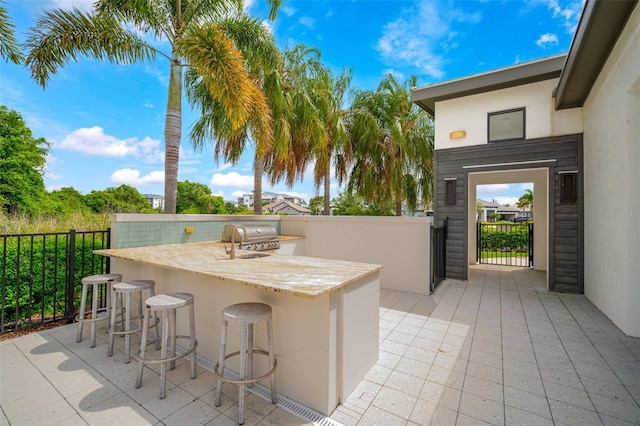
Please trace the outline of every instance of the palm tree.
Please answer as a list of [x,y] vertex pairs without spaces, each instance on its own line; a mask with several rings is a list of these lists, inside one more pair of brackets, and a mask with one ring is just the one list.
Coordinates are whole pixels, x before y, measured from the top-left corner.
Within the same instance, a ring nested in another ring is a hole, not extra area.
[[23,56],[19,49],[19,45],[14,35],[14,26],[9,19],[8,12],[4,5],[4,1],[0,0],[0,56],[7,60],[17,64],[21,63],[23,59]]
[[356,191],[368,201],[384,199],[394,200],[396,215],[401,216],[403,201],[414,211],[419,200],[426,205],[432,196],[433,174],[433,127],[431,118],[411,101],[409,88],[417,85],[417,79],[414,75],[402,85],[390,74],[382,80],[376,91],[357,91],[351,108],[350,133],[353,145],[353,160],[348,185],[348,191]]
[[254,214],[262,214],[261,192],[263,157],[272,150],[274,135],[271,121],[272,117],[271,108],[273,101],[278,97],[272,92],[278,88],[269,83],[273,80],[273,75],[282,60],[272,35],[264,25],[239,25],[235,23],[221,26],[226,35],[233,41],[243,55],[245,66],[254,85],[260,88],[262,101],[254,106],[260,109],[251,114],[244,126],[234,127],[222,104],[212,96],[198,73],[190,70],[186,75],[186,88],[187,96],[192,105],[200,109],[201,115],[195,122],[191,132],[191,140],[195,149],[202,148],[211,140],[215,141],[214,156],[216,163],[222,158],[235,164],[239,161],[248,142],[253,139],[256,143],[254,165]]
[[347,110],[343,109],[344,98],[348,91],[352,76],[351,70],[344,70],[337,79],[327,72],[326,88],[320,92],[323,102],[319,105],[323,105],[325,109],[322,113],[327,137],[318,139],[312,149],[313,155],[316,161],[314,171],[314,182],[317,190],[322,182],[324,185],[324,203],[323,215],[330,215],[330,185],[331,165],[334,164],[339,184],[347,177],[348,167],[352,160],[352,152],[347,124]]
[[321,61],[321,52],[316,48],[300,44],[284,51],[284,60],[277,84],[281,87],[282,99],[277,105],[278,109],[274,111],[274,128],[282,128],[268,163],[268,172],[273,184],[283,179],[290,188],[298,178],[302,180],[305,169],[315,157],[317,161],[315,148],[326,145],[329,136],[327,130],[326,121],[332,84],[330,71]]
[[530,212],[533,212],[533,192],[531,189],[527,189],[524,194],[520,197],[517,203],[518,208],[524,209],[522,208],[529,207]]
[[[311,141],[325,137],[322,119],[316,106],[319,98],[317,81],[327,72],[319,61],[320,55],[316,49],[298,45],[280,55],[268,54],[256,55],[255,50],[264,50],[268,45],[255,42],[260,38],[256,33],[245,43],[238,43],[246,58],[250,75],[262,89],[266,97],[272,119],[270,128],[258,127],[262,122],[248,121],[244,127],[233,129],[217,101],[211,98],[206,90],[202,90],[197,79],[187,78],[187,92],[191,101],[200,107],[202,115],[193,127],[192,138],[196,146],[201,147],[209,141],[215,141],[214,155],[217,161],[221,158],[236,164],[248,143],[254,140],[257,148],[254,160],[254,214],[261,215],[262,177],[266,170],[272,183],[284,179],[289,187],[303,174],[304,169],[310,160]],[[270,134],[272,141],[265,141]]]
[[[168,97],[165,119],[165,213],[175,213],[179,152],[182,127],[181,103],[182,99],[183,67],[190,65],[201,78],[203,85],[219,103],[234,130],[243,127],[249,119],[262,121],[264,127],[269,125],[268,109],[261,91],[250,78],[244,67],[244,59],[234,43],[223,30],[222,23],[236,22],[240,25],[260,25],[257,21],[247,20],[242,11],[244,0],[159,0],[155,1],[97,0],[89,14],[74,8],[70,10],[56,9],[47,12],[37,20],[27,39],[29,54],[26,61],[33,79],[44,88],[51,77],[65,64],[81,55],[120,64],[128,64],[155,60],[158,55],[168,60],[170,67]],[[163,52],[145,40],[144,35],[151,35],[157,40],[167,40],[172,52]],[[281,0],[268,0],[271,7],[270,19],[274,19]]]

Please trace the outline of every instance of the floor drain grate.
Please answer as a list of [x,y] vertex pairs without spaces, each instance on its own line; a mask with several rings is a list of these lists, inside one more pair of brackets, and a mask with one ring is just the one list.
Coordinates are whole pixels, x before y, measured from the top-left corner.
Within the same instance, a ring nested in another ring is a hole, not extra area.
[[[276,405],[281,408],[307,421],[311,422],[315,425],[322,426],[345,426],[340,423],[314,410],[288,398],[278,394],[278,401]],[[246,389],[250,392],[270,402],[271,400],[271,392],[270,388],[259,383],[255,383],[251,388],[247,387]],[[235,380],[239,380],[239,377],[236,373],[226,369],[224,374]]]

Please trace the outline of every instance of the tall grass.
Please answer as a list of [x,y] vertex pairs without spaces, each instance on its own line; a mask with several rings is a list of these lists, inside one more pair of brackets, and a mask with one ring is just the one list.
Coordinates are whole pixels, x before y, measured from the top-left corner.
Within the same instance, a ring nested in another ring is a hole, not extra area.
[[13,234],[45,233],[52,232],[65,232],[75,228],[78,231],[90,231],[103,230],[110,227],[110,215],[105,213],[100,214],[96,213],[82,213],[78,212],[65,215],[55,216],[50,216],[30,217],[26,215],[6,215],[0,212],[0,235]]

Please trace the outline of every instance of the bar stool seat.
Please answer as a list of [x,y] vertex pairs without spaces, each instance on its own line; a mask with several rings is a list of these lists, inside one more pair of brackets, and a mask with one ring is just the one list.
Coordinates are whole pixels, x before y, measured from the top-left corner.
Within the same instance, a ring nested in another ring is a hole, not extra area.
[[[79,313],[76,319],[79,324],[76,339],[78,343],[82,341],[83,326],[85,322],[91,323],[91,347],[96,347],[96,322],[108,319],[110,312],[111,287],[113,283],[121,282],[122,278],[121,274],[110,274],[101,274],[93,275],[82,278],[82,290],[81,303]],[[98,289],[101,284],[106,285],[105,293],[106,297],[106,308],[98,308]],[[92,286],[91,314],[91,318],[86,318],[86,309],[89,286]]]
[[[142,329],[143,309],[143,291],[149,291],[151,297],[155,296],[155,281],[151,280],[136,280],[127,282],[120,282],[112,284],[112,308],[110,319],[108,357],[113,355],[114,339],[116,335],[123,335],[125,338],[125,363],[130,363],[131,334],[137,333],[141,333]],[[138,294],[138,316],[132,317],[131,294]],[[157,320],[154,312],[153,324],[150,326],[155,328],[155,335],[156,347],[159,348],[159,338]],[[131,320],[138,320],[138,326],[133,329],[131,325]],[[123,326],[121,330],[116,329],[117,324]],[[116,320],[119,315],[120,320]]]
[[[161,364],[161,380],[160,399],[164,399],[166,395],[166,364],[170,363],[170,369],[174,369],[176,360],[190,355],[191,367],[191,379],[196,378],[196,348],[198,343],[195,336],[194,296],[192,294],[176,292],[157,295],[146,299],[139,356],[133,356],[139,363],[136,384],[136,389],[142,386],[144,364]],[[161,350],[160,358],[145,358],[150,318],[153,311],[162,312],[162,327]],[[190,336],[176,335],[176,315],[177,309],[182,307],[189,307]],[[189,339],[189,348],[182,354],[176,356],[176,339]],[[169,350],[171,357],[167,357]]]
[[[246,385],[251,386],[255,383],[270,377],[272,403],[276,404],[277,400],[275,373],[277,366],[277,361],[274,354],[273,341],[272,312],[271,306],[263,303],[253,302],[248,302],[231,305],[225,308],[222,314],[223,320],[219,359],[214,368],[214,373],[217,377],[215,406],[220,407],[222,400],[222,388],[223,382],[237,384],[239,389],[238,424],[244,424],[244,389]],[[241,350],[225,355],[228,322],[236,323],[241,325]],[[253,324],[266,321],[267,325],[268,351],[253,349]],[[253,377],[253,353],[267,355],[269,359],[269,371],[257,378]],[[225,361],[230,358],[240,355],[240,376],[238,380],[224,377]]]

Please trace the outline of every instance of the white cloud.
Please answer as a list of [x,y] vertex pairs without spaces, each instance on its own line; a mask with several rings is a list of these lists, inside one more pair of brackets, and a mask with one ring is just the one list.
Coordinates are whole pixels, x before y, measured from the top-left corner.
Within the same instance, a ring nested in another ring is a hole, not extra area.
[[54,8],[70,9],[73,7],[83,10],[88,11],[92,9],[95,0],[51,0],[50,2]]
[[45,174],[46,178],[52,180],[57,180],[62,178],[62,175],[60,174],[56,174],[47,170],[46,169]]
[[391,68],[387,68],[387,69],[382,70],[381,74],[383,75],[381,76],[386,76],[390,74],[394,75],[399,81],[403,81],[405,78],[405,74],[402,72],[396,69]]
[[315,21],[314,19],[307,16],[306,16],[299,18],[299,23],[304,26],[311,29],[315,28]]
[[104,129],[98,126],[88,128],[80,128],[75,130],[66,136],[55,148],[90,155],[121,158],[129,156],[143,158],[144,163],[156,163],[164,161],[164,154],[160,149],[161,141],[147,137],[141,140],[135,137],[125,139],[121,139],[111,135],[105,134]]
[[63,141],[58,146],[58,148],[90,155],[96,155],[110,157],[124,157],[128,155],[134,155],[136,151],[135,146],[123,140],[110,135],[106,135],[101,127],[95,126],[90,128],[82,128],[75,130],[65,137]]
[[296,11],[296,9],[290,6],[287,6],[285,5],[281,7],[280,8],[279,10],[288,16],[292,16]]
[[[477,13],[465,13],[460,10],[429,1],[430,2],[419,2],[417,6],[403,10],[401,17],[387,24],[384,28],[383,34],[377,43],[377,49],[381,56],[390,63],[412,67],[419,73],[438,79],[444,76],[445,53],[456,43],[452,42],[458,34],[451,27],[456,23],[474,23],[481,20],[481,15]],[[444,53],[435,53],[439,49]]]
[[168,87],[169,80],[169,76],[164,72],[158,69],[159,68],[152,67],[147,65],[146,67],[145,65],[145,73],[152,77],[153,77],[159,81],[163,86]]
[[542,0],[547,6],[549,10],[551,10],[553,18],[558,18],[562,20],[562,24],[568,33],[573,34],[579,21],[584,4],[584,0],[573,0],[567,4],[561,6],[558,0]]
[[518,186],[517,190],[522,191],[523,193],[528,189],[532,190],[533,192],[533,183],[523,183]]
[[243,196],[248,191],[237,190],[232,192],[231,197],[235,200]]
[[134,187],[147,184],[164,184],[164,171],[153,171],[146,175],[141,177],[139,171],[128,168],[115,171],[110,178],[111,181],[118,184],[126,184]]
[[229,188],[234,187],[249,188],[253,188],[254,182],[254,177],[251,175],[241,175],[236,172],[230,172],[225,174],[221,173],[214,173],[210,182],[211,187],[218,187]]
[[560,42],[559,41],[558,37],[554,34],[550,33],[546,33],[541,35],[539,39],[535,42],[539,47],[545,48],[549,45],[556,45]]
[[498,194],[503,194],[507,193],[511,189],[511,185],[507,184],[489,184],[485,185],[478,185],[477,190],[478,194],[487,194],[491,195]]
[[234,166],[232,165],[234,164],[227,162],[216,168],[215,172],[221,172]]
[[502,205],[506,205],[513,206],[517,205],[518,197],[501,196],[498,196],[494,198],[496,203]]

